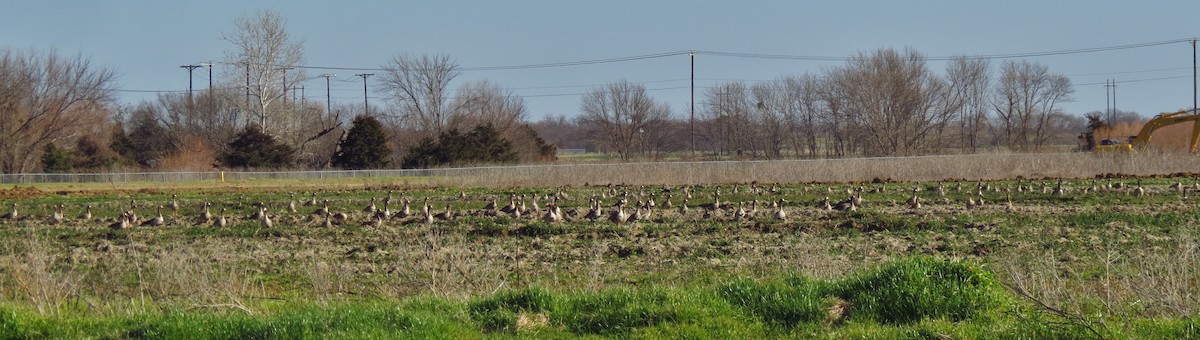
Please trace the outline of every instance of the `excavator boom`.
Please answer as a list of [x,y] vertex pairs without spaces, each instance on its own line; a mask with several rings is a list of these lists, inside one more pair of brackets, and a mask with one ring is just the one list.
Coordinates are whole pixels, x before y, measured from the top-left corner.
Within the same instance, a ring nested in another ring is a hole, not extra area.
[[1164,127],[1182,123],[1192,122],[1193,126],[1188,147],[1189,151],[1194,153],[1197,152],[1198,141],[1200,141],[1200,115],[1190,110],[1183,110],[1176,112],[1167,114],[1163,114],[1156,116],[1147,122],[1136,136],[1130,136],[1127,143],[1099,145],[1095,147],[1097,152],[1121,150],[1119,151],[1133,151],[1141,148],[1151,141],[1154,132],[1159,129]]

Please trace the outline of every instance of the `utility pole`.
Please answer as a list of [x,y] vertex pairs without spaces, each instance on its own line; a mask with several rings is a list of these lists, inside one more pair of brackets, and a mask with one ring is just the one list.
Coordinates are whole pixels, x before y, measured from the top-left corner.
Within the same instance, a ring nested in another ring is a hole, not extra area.
[[327,86],[327,107],[326,114],[329,114],[331,110],[330,83],[330,78],[336,75],[329,73],[325,73],[320,76],[326,78]]
[[691,93],[690,114],[690,138],[691,154],[694,158],[696,149],[695,138],[695,58],[696,52],[692,50],[689,54],[691,61],[691,77],[690,75],[691,82],[690,89]]
[[[250,105],[250,66],[249,62],[246,62],[246,74],[245,72],[246,78],[245,95],[246,101],[245,105],[247,111],[249,111]],[[246,115],[246,125],[249,125],[249,115]]]
[[283,82],[283,92],[281,96],[283,97],[283,103],[286,108],[287,104],[287,96],[288,92],[287,73],[293,67],[283,67],[282,70],[283,70],[283,74],[282,78]]
[[357,74],[354,76],[362,77],[364,86],[364,115],[369,115],[369,108],[367,92],[367,78],[375,74],[363,73],[361,74]]
[[1193,48],[1193,114],[1197,113],[1197,51],[1196,49],[1197,41],[1198,40],[1194,39],[1190,42]]
[[215,106],[213,104],[212,106],[215,95],[212,92],[213,88],[212,87],[212,82],[213,78],[212,74],[213,70],[213,64],[210,60],[210,62],[199,64],[202,66],[206,66],[208,69],[208,86],[207,90],[209,97],[210,107],[215,110]]
[[183,65],[179,67],[186,69],[188,73],[188,80],[189,84],[188,91],[188,97],[189,105],[191,105],[192,99],[192,93],[193,89],[192,82],[192,74],[194,69],[201,67],[201,65]]
[[1112,87],[1116,86],[1114,85],[1112,79],[1106,79],[1106,84],[1104,85],[1106,92],[1106,117],[1107,115],[1109,125],[1115,125],[1115,116],[1114,112],[1112,96],[1113,92]]

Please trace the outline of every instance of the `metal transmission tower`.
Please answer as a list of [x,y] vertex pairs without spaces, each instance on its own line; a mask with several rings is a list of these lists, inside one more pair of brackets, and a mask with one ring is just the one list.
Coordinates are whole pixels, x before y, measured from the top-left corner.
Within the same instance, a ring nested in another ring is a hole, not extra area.
[[369,115],[369,109],[367,87],[367,78],[375,74],[364,73],[354,75],[363,78],[364,104],[364,115]]
[[330,73],[326,73],[319,76],[326,78],[327,91],[327,107],[326,114],[329,114],[331,110],[331,106],[330,85],[330,78],[335,76],[334,74]]

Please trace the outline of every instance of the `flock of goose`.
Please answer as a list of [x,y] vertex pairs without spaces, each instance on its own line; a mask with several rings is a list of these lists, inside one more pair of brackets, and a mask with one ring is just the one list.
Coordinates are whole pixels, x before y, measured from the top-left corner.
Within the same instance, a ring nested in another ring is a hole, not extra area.
[[[690,204],[700,187],[685,186],[653,188],[609,185],[605,190],[586,196],[586,206],[582,200],[575,201],[562,187],[546,195],[508,195],[506,205],[501,205],[496,197],[469,199],[465,193],[433,200],[426,196],[414,207],[414,199],[406,197],[395,198],[390,190],[383,199],[371,198],[364,208],[338,211],[331,207],[329,199],[319,200],[316,191],[299,203],[293,193],[277,214],[272,212],[269,205],[262,202],[254,203],[250,215],[229,216],[226,206],[214,213],[212,202],[202,202],[194,214],[183,214],[176,195],[163,205],[153,205],[155,214],[145,219],[138,215],[143,206],[133,199],[114,219],[94,219],[91,205],[84,207],[74,220],[106,223],[110,229],[123,229],[136,226],[197,225],[227,226],[236,222],[255,221],[262,226],[312,224],[328,227],[350,223],[379,227],[389,221],[430,224],[469,216],[482,217],[506,216],[515,219],[538,219],[550,223],[569,221],[604,221],[620,224],[650,221],[656,216],[668,216],[678,219],[692,218],[735,221],[788,220],[788,202],[778,184],[767,187],[754,183],[745,188],[734,186],[729,189],[729,195],[745,199],[734,203],[724,197],[722,187],[717,187],[706,194],[710,199],[701,204]],[[915,211],[932,202],[950,207],[956,204],[946,196],[948,191],[960,192],[962,209],[980,208],[1002,193],[1009,197],[1003,206],[1006,211],[1013,211],[1012,193],[1041,193],[1053,196],[1061,196],[1076,191],[1084,193],[1117,192],[1135,196],[1147,195],[1147,190],[1139,180],[1133,185],[1108,181],[1072,186],[1059,179],[1056,183],[1025,181],[1003,187],[984,182],[964,185],[957,181],[952,188],[940,182],[933,186],[914,185],[903,205],[894,201],[889,203]],[[833,201],[828,197],[793,208],[809,211],[853,211],[864,205],[863,195],[883,194],[887,189],[882,185],[845,186],[845,199]],[[52,225],[67,221],[65,204],[52,205],[48,217],[22,215],[16,203],[12,203],[10,211],[0,217],[0,221],[43,220]],[[1177,182],[1168,187],[1186,199],[1188,192],[1200,190],[1200,182],[1187,185]],[[481,209],[451,208],[454,202],[487,202]],[[809,184],[795,190],[811,195],[821,193],[817,185]],[[227,205],[244,212],[247,208],[239,202]],[[827,195],[838,193],[832,185],[823,188]],[[575,208],[560,207],[561,202],[577,203]],[[440,203],[441,209],[435,208],[433,203]]]

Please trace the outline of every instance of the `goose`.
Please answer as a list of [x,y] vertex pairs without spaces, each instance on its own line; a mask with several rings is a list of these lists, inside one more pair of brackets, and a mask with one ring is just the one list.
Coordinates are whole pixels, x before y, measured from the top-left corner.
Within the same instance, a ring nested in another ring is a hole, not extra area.
[[745,218],[746,218],[747,214],[747,212],[743,207],[743,203],[739,202],[738,204],[738,208],[734,211],[733,216],[733,220],[736,221],[740,221]]
[[510,202],[509,204],[505,206],[500,208],[500,211],[507,214],[511,214],[517,207],[515,200],[515,195],[510,195]]
[[169,205],[170,209],[175,213],[177,214],[179,210],[179,205],[177,201],[177,196],[176,194],[172,194],[172,199]]
[[374,215],[362,224],[363,227],[377,227],[382,226],[383,220],[383,219],[379,214],[375,214],[377,215]]
[[636,207],[633,212],[629,214],[626,218],[626,223],[636,223],[645,219],[644,215],[642,213],[642,207]]
[[337,213],[332,213],[332,217],[335,221],[335,222],[339,224],[344,222],[349,219],[350,216],[347,213],[343,212],[335,212]]
[[700,207],[708,211],[714,211],[721,208],[721,206],[719,198],[719,192],[714,194],[714,202],[710,203],[701,204]]
[[1133,195],[1136,197],[1141,197],[1145,195],[1145,189],[1141,186],[1140,181],[1140,179],[1139,179],[1134,189],[1133,190]]
[[588,212],[585,216],[585,218],[593,221],[599,219],[603,213],[601,209],[601,205],[598,201],[593,199],[590,203],[590,207]]
[[165,221],[161,213],[161,209],[163,208],[160,204],[157,208],[157,216],[146,221],[141,223],[141,226],[159,226],[163,225]]
[[422,209],[425,210],[423,217],[424,215],[423,222],[428,225],[434,223],[435,219],[433,215],[429,213],[427,209]]
[[121,214],[114,223],[110,224],[108,227],[115,230],[126,229],[130,226],[129,218],[129,214],[127,210],[126,212]]
[[381,217],[382,219],[386,219],[391,218],[392,214],[392,213],[389,206],[391,199],[389,198],[390,199],[385,199],[383,202],[383,209],[378,211],[376,215]]
[[445,221],[451,219],[453,216],[450,210],[449,205],[450,204],[447,204],[444,211],[434,214],[434,218]]
[[492,197],[489,202],[483,209],[486,213],[486,211],[491,211],[493,212],[497,210],[497,203],[496,198]]
[[224,227],[228,225],[228,221],[225,214],[225,208],[222,208],[220,214],[216,219],[215,223],[217,227]]
[[10,212],[5,214],[5,215],[0,216],[0,219],[15,220],[19,219],[19,212],[17,208],[17,203],[12,203]]
[[778,203],[775,211],[775,215],[776,219],[782,221],[786,220],[787,216],[787,214],[784,210],[784,204],[786,201],[782,199],[780,199]]
[[371,214],[375,213],[377,209],[376,204],[375,205],[376,199],[372,197],[369,204],[361,211]]
[[[328,199],[326,199],[322,201],[322,207],[318,208],[312,212],[312,215],[324,215],[328,213],[329,213],[328,203]],[[314,196],[315,198],[315,193]]]
[[267,213],[266,210],[267,210],[265,206],[260,208],[260,213],[261,217],[260,222],[263,227],[267,227],[269,228],[273,226],[273,222],[270,217]]
[[203,205],[203,210],[198,219],[200,224],[205,224],[210,223],[213,217],[210,211],[209,206],[212,204],[206,201]]
[[295,194],[291,194],[287,208],[288,213],[293,213],[293,214],[297,212],[297,208],[295,198]]
[[62,213],[63,205],[59,204],[54,206],[54,210],[50,217],[50,223],[55,224],[61,224],[64,218]]
[[331,227],[334,225],[331,217],[331,214],[327,213],[324,215],[324,219],[321,225],[322,227],[327,228]]
[[89,205],[85,207],[85,212],[79,215],[77,219],[84,220],[91,220],[92,218],[92,214],[91,209],[93,208]]
[[911,210],[917,210],[921,209],[922,204],[921,203],[920,198],[914,195],[909,201],[908,203]]
[[830,202],[828,196],[826,196],[822,201],[822,202],[818,204],[818,208],[825,211],[829,211],[833,209],[833,207]]
[[254,213],[248,218],[254,220],[258,220],[262,218],[266,213],[266,208],[265,210],[266,205],[262,202],[259,202],[255,205],[259,208],[254,211]]
[[305,206],[313,206],[317,205],[318,202],[316,196],[316,192],[313,192],[310,199],[303,204]]
[[393,217],[396,218],[406,218],[412,215],[410,205],[412,201],[408,199],[404,199],[403,202],[402,209],[396,213]]
[[1005,207],[1005,211],[1010,213],[1015,211],[1015,208],[1013,204],[1011,199],[1011,195],[1007,196],[1007,201]]
[[554,209],[558,207],[551,204],[548,208],[546,213],[542,217],[543,221],[550,223],[556,223],[561,221],[561,216],[556,213],[556,209]]
[[854,211],[857,209],[857,205],[853,196],[852,197],[838,203],[832,206],[832,210],[843,211]]
[[614,223],[619,224],[623,223],[628,217],[623,210],[623,206],[618,205],[616,210],[612,211],[609,216],[609,221]]
[[674,195],[668,194],[667,199],[663,202],[662,207],[664,210],[668,210],[673,208],[673,206],[671,201]]

